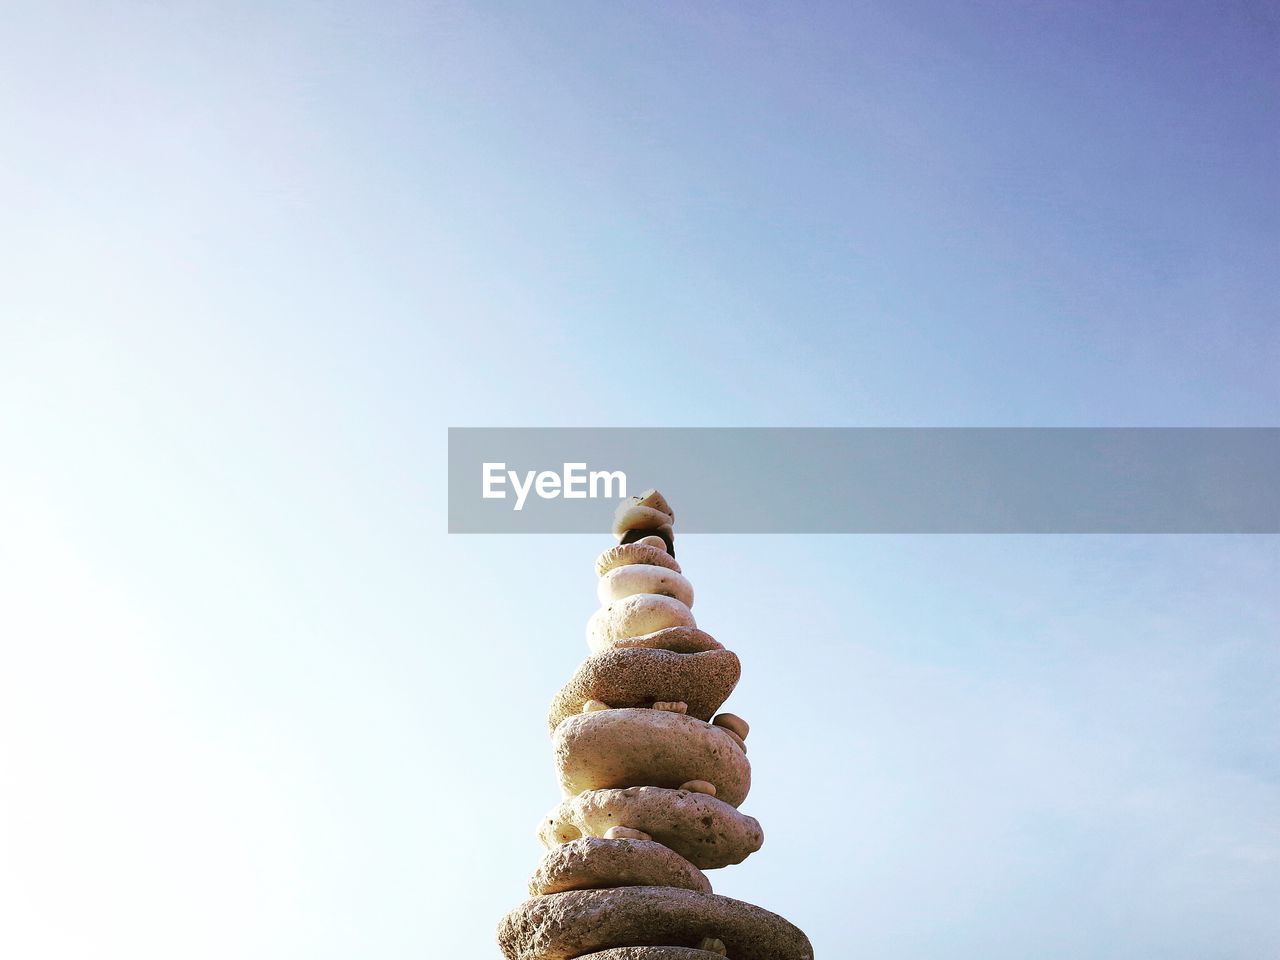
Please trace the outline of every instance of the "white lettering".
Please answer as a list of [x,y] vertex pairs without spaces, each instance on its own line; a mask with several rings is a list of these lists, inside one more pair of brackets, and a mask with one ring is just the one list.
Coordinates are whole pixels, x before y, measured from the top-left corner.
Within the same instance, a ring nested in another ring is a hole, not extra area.
[[505,471],[506,464],[502,462],[494,463],[487,462],[482,465],[483,482],[482,487],[482,497],[486,499],[501,499],[506,497],[505,491],[494,491],[494,484],[504,484],[506,479],[500,472],[495,475],[495,471]]
[[525,483],[521,486],[519,477],[515,471],[508,471],[513,487],[516,491],[517,497],[514,510],[518,512],[522,510],[524,503],[533,484],[535,479],[535,471],[530,471],[526,474]]
[[543,471],[538,474],[536,484],[536,493],[543,499],[553,499],[559,494],[561,483],[560,476],[552,471]]
[[[564,463],[564,483],[563,496],[567,499],[582,499],[588,497],[587,484],[587,478],[585,474],[586,463]],[[581,489],[576,488],[575,484],[581,484]]]
[[[591,497],[596,498],[622,499],[626,497],[626,477],[623,471],[594,471],[590,473]],[[600,479],[604,481],[604,493],[597,492],[597,483]],[[618,483],[618,489],[616,493],[613,492],[613,481]]]
[[535,492],[540,499],[555,499],[560,496],[569,499],[622,499],[626,497],[626,474],[622,471],[588,471],[586,462],[565,462],[561,473],[551,470],[521,472],[506,469],[505,462],[484,462],[482,466],[482,498],[487,499],[506,499],[508,483],[515,494],[514,511],[522,511],[531,492]]

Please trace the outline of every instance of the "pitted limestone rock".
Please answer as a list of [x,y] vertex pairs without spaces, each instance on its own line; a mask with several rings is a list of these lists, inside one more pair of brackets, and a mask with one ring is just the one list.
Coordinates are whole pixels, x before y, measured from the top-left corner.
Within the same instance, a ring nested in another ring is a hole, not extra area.
[[696,946],[709,937],[723,941],[728,956],[734,960],[813,960],[813,949],[803,932],[781,917],[757,906],[727,897],[668,887],[632,887],[615,889],[572,891],[529,899],[507,915],[499,925],[498,940],[507,960],[572,960],[595,951],[628,946]]
[[552,731],[565,718],[581,712],[585,703],[594,699],[612,707],[641,707],[664,701],[684,701],[689,715],[708,721],[732,692],[740,677],[740,662],[735,654],[724,649],[693,653],[677,653],[662,649],[634,648],[630,649],[611,649],[587,658],[553,700],[547,720]]
[[710,893],[711,885],[701,870],[669,848],[655,841],[602,839],[594,837],[583,837],[550,849],[528,883],[530,895],[537,896],[577,889],[593,889],[640,885],[675,887]]
[[650,594],[674,597],[690,608],[694,605],[694,593],[692,585],[682,574],[661,565],[637,563],[615,567],[601,577],[597,586],[597,597],[604,606],[636,594]]
[[735,734],[740,740],[745,741],[749,733],[750,728],[748,723],[742,718],[734,714],[726,712],[718,715],[712,719],[713,723],[726,729]]
[[651,594],[636,594],[613,602],[598,609],[591,617],[587,626],[587,643],[592,652],[599,652],[625,639],[676,626],[696,627],[696,621],[689,607],[673,597]]
[[631,501],[622,503],[615,513],[612,531],[615,536],[621,537],[632,531],[657,532],[664,528],[668,530],[672,530],[673,518],[657,509]]
[[660,541],[667,552],[674,558],[675,554],[674,533],[672,526],[668,524],[654,529],[629,529],[619,538],[621,544],[640,543],[654,543]]
[[620,543],[597,558],[599,608],[587,624],[587,642],[592,654],[554,699],[548,717],[564,799],[539,826],[539,837],[549,851],[528,883],[533,898],[512,911],[499,925],[499,943],[508,960],[810,960],[814,953],[804,934],[780,917],[750,904],[714,895],[703,871],[740,863],[764,843],[759,822],[737,810],[751,786],[751,769],[745,754],[748,725],[735,715],[715,713],[736,686],[740,668],[737,656],[695,625],[693,588],[675,559],[674,511],[658,491],[649,490],[620,504],[612,528]]
[[669,517],[670,522],[674,523],[675,517],[674,512],[668,502],[658,490],[651,488],[632,499],[640,505],[655,509]]
[[588,790],[637,786],[677,787],[691,780],[704,780],[716,786],[716,798],[736,808],[746,797],[751,785],[750,763],[725,730],[698,719],[677,713],[639,708],[623,708],[574,715],[562,721],[553,732],[555,763],[563,793],[568,797]]
[[604,649],[627,649],[636,648],[663,649],[679,653],[696,653],[708,650],[718,650],[725,649],[723,645],[709,634],[694,627],[678,626],[658,630],[652,633],[616,640],[607,645]]
[[585,955],[577,960],[720,960],[721,955],[695,948],[654,946],[614,948]]
[[549,848],[586,836],[602,837],[613,825],[626,825],[642,830],[704,871],[740,863],[762,846],[764,835],[760,824],[755,818],[741,813],[721,800],[703,793],[646,786],[588,791],[565,800],[541,822],[538,833],[542,843]]
[[598,576],[603,576],[612,570],[625,565],[639,564],[660,566],[681,573],[681,566],[665,551],[665,546],[638,543],[621,544],[604,551],[596,560],[596,571]]

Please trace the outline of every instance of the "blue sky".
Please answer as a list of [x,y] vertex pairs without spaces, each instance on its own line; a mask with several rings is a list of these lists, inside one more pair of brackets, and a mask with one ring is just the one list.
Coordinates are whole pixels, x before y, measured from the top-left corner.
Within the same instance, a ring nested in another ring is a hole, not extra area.
[[[0,85],[0,647],[0,939],[16,957],[491,957],[495,919],[516,902],[539,855],[532,828],[557,797],[543,721],[547,702],[584,654],[599,537],[447,537],[445,530],[445,428],[460,425],[1275,425],[1280,411],[1277,18],[1261,4],[746,5],[108,4],[8,4]],[[681,546],[700,624],[740,653],[745,676],[729,707],[751,720],[755,787],[744,808],[764,823],[766,847],[742,866],[711,875],[718,891],[775,908],[808,930],[820,957],[1264,958],[1280,950],[1277,541],[1260,537],[687,537]]]

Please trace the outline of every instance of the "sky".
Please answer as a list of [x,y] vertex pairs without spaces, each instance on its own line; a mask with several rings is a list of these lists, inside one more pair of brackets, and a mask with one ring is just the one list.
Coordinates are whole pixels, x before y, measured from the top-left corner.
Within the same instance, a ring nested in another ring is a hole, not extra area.
[[[579,663],[611,511],[602,507],[600,536],[447,536],[445,436],[448,426],[1275,426],[1280,418],[1280,56],[1280,18],[1264,3],[443,4],[18,2],[4,4],[0,92],[0,943],[7,957],[497,958],[491,934],[540,858],[534,826],[559,799],[545,729],[546,704]],[[705,536],[680,541],[700,624],[742,657],[744,679],[726,707],[750,720],[754,788],[743,809],[763,822],[766,845],[741,866],[711,873],[716,890],[782,913],[809,933],[819,958],[1255,960],[1280,954],[1280,631],[1275,536]]]

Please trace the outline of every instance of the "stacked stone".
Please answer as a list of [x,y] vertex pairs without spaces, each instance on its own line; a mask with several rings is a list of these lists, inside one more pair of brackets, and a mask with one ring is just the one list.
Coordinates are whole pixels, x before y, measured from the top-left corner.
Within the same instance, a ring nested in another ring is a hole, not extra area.
[[528,883],[531,897],[500,921],[497,941],[509,960],[813,960],[808,937],[786,920],[759,907],[715,894],[704,871],[739,863],[762,846],[763,833],[757,820],[738,811],[750,788],[746,722],[731,713],[716,713],[737,684],[740,668],[737,656],[695,625],[692,588],[675,559],[673,510],[656,490],[623,502],[613,524],[619,543],[597,559],[599,608],[587,624],[589,656],[552,702],[548,719],[563,800],[540,825],[538,836],[548,851]]

